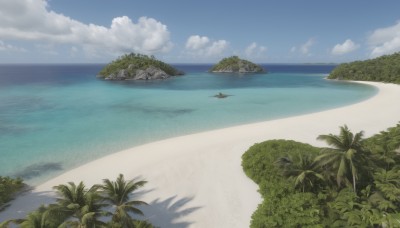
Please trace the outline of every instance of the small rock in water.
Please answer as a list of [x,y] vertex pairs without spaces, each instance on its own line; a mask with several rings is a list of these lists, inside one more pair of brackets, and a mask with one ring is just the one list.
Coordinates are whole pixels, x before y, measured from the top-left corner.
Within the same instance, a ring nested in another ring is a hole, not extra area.
[[230,95],[224,94],[220,92],[221,93],[217,93],[219,94],[212,96],[214,97],[219,98],[222,99],[220,98],[225,98],[229,96],[232,96]]

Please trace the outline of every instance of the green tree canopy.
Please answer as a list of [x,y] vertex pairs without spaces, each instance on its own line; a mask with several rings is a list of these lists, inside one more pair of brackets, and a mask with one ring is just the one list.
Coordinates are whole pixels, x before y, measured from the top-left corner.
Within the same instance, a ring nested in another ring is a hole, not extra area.
[[6,177],[0,176],[0,211],[1,211],[8,205],[7,203],[14,198],[15,194],[19,192],[24,189],[25,185],[22,179],[20,178],[16,178]]
[[328,77],[328,79],[352,80],[361,81],[369,81],[388,82],[393,83],[400,84],[400,52],[394,54],[382,56],[377,58],[363,61],[358,61],[347,63],[341,64],[332,71]]
[[114,74],[118,74],[119,71],[125,69],[131,74],[132,74],[138,70],[144,70],[149,67],[152,66],[156,67],[162,70],[166,73],[171,76],[184,74],[170,65],[158,60],[153,56],[151,56],[140,54],[131,53],[121,56],[107,65],[99,72],[99,76],[104,78],[110,75]]
[[253,73],[260,72],[264,72],[265,70],[260,66],[247,60],[241,59],[237,56],[230,56],[232,57],[224,58],[212,67],[209,71],[212,72],[230,72],[245,73],[249,73],[249,72]]
[[[339,135],[330,134],[319,136],[319,139],[326,141],[332,148],[318,148],[298,142],[282,140],[271,140],[253,145],[242,155],[242,165],[245,173],[259,185],[259,191],[263,197],[263,201],[252,215],[251,227],[332,227],[400,227],[400,166],[397,161],[400,151],[400,124],[394,127],[366,139],[362,138],[362,132],[354,134],[345,126],[341,127]],[[339,187],[338,187],[338,183],[348,183]],[[354,184],[357,180],[357,190]]]

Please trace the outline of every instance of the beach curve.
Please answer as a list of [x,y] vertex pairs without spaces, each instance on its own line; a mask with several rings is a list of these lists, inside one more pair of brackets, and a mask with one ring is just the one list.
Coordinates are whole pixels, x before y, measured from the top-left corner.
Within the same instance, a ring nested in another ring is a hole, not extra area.
[[322,142],[317,141],[316,137],[321,134],[337,133],[340,126],[346,124],[354,132],[362,130],[369,136],[394,125],[400,121],[400,106],[393,103],[400,98],[400,85],[369,82],[359,82],[377,87],[379,91],[375,96],[355,104],[319,112],[257,123],[237,126],[183,136],[168,139],[143,145],[106,156],[71,170],[38,186],[32,191],[16,199],[11,206],[0,214],[0,221],[11,218],[22,217],[28,212],[37,208],[40,204],[52,202],[50,197],[54,194],[51,190],[53,186],[71,181],[77,182],[84,181],[87,186],[100,183],[103,178],[115,179],[119,173],[123,173],[126,178],[137,178],[146,179],[148,183],[137,196],[142,200],[147,202],[151,205],[143,208],[145,215],[154,225],[164,227],[249,227],[251,216],[261,201],[261,197],[257,192],[258,186],[245,176],[241,166],[241,156],[252,144],[270,139],[290,139],[311,144],[317,146],[325,146]]

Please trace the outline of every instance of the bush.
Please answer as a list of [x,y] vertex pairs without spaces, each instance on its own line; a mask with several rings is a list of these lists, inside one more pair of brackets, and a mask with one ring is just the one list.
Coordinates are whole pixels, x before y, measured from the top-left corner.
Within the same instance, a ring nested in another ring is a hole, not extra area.
[[9,201],[12,200],[16,193],[20,192],[25,186],[25,185],[22,180],[23,179],[18,178],[14,179],[9,177],[4,177],[0,176],[0,211],[4,209]]
[[248,176],[260,186],[259,191],[263,197],[263,201],[258,207],[252,216],[251,227],[259,228],[266,227],[319,227],[323,213],[319,205],[319,200],[316,194],[309,192],[299,192],[294,189],[293,179],[284,178],[280,169],[276,164],[277,159],[284,157],[295,157],[298,155],[308,155],[315,156],[319,153],[320,149],[307,144],[297,142],[288,140],[271,140],[262,143],[258,143],[249,148],[242,157],[242,166],[247,176]]

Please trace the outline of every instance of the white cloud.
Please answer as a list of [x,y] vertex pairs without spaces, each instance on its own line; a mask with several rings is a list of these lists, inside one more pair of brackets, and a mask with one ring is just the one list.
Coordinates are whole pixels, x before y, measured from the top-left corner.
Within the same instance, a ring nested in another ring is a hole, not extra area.
[[262,55],[267,49],[267,48],[263,46],[259,46],[256,42],[252,42],[245,50],[245,52],[246,56],[250,57],[254,57],[254,56],[258,57]]
[[225,40],[222,40],[212,41],[207,37],[205,36],[193,35],[188,38],[188,39],[185,46],[186,48],[186,53],[193,56],[200,57],[216,57],[221,56],[228,47],[229,46],[229,42]]
[[248,56],[252,55],[257,47],[257,44],[255,42],[251,43],[247,48],[246,47],[245,54]]
[[343,44],[336,44],[333,48],[331,52],[334,55],[341,55],[349,53],[359,48],[359,45],[353,42],[351,39],[347,39]]
[[391,54],[395,52],[400,51],[400,21],[395,24],[395,25],[383,28],[376,29],[368,38],[368,44],[369,44],[372,51],[371,52],[370,56],[372,57],[376,57],[387,54]]
[[228,46],[228,42],[225,40],[220,40],[213,42],[212,45],[206,48],[206,56],[218,56],[222,55],[225,50],[226,50]]
[[189,37],[186,43],[186,47],[187,49],[196,50],[203,48],[210,42],[209,38],[205,36],[194,35]]
[[4,42],[1,39],[0,41],[0,51],[12,51],[21,52],[25,52],[27,51],[23,48],[17,47],[10,44],[8,44]]
[[56,46],[52,43],[40,44],[42,43],[34,45],[37,50],[41,53],[48,55],[51,55],[56,56],[60,54],[57,50]]
[[310,38],[307,42],[302,45],[301,44],[300,51],[301,53],[306,55],[310,54],[310,49],[314,43],[314,39],[312,38]]
[[69,52],[70,56],[73,57],[74,57],[78,54],[79,50],[77,47],[73,46],[72,46]]
[[110,27],[92,24],[85,24],[58,13],[48,10],[48,3],[44,0],[35,1],[31,0],[14,0],[12,1],[0,1],[0,39],[7,40],[26,40],[38,42],[47,42],[59,44],[70,44],[82,47],[83,50],[100,53],[119,54],[131,51],[149,54],[168,51],[172,46],[170,39],[170,33],[166,26],[152,18],[141,17],[136,23],[126,16],[118,17],[113,19]]
[[311,47],[315,44],[315,42],[314,38],[310,38],[303,44],[299,46],[295,46],[291,47],[289,51],[293,54],[300,53],[302,55],[310,56],[312,55],[310,51]]

